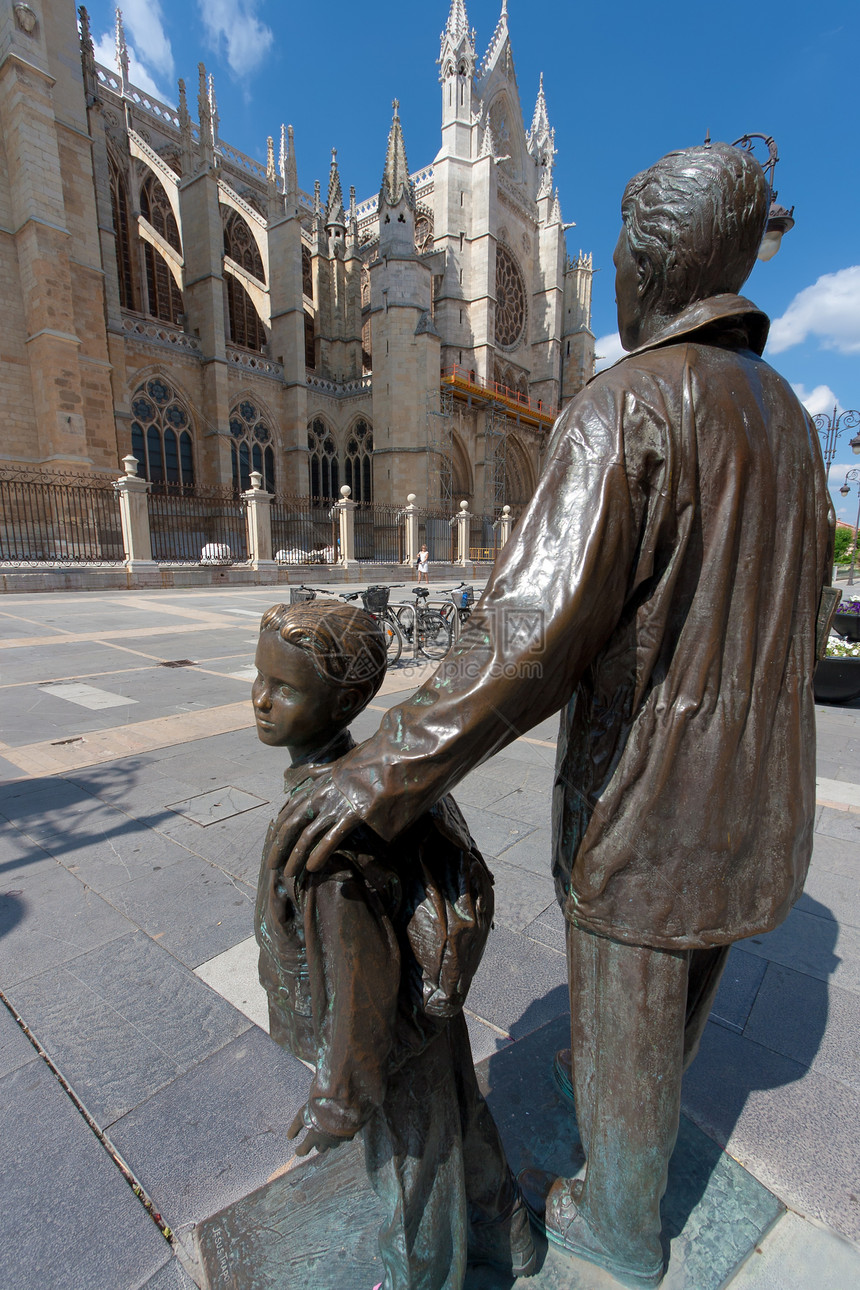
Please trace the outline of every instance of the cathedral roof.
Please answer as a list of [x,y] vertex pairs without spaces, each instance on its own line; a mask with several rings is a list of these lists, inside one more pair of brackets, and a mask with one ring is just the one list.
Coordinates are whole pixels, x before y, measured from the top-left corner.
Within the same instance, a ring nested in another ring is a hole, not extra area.
[[415,205],[414,191],[409,176],[405,147],[399,115],[399,101],[393,100],[394,114],[388,140],[386,160],[379,197],[379,205],[396,206],[404,196],[408,206],[413,209]]

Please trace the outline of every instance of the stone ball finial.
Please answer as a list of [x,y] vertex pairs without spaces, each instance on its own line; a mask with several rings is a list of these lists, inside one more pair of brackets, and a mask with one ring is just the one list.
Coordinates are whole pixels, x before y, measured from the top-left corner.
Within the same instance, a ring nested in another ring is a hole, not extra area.
[[138,467],[139,463],[137,458],[134,455],[130,454],[121,459],[127,476],[135,478],[138,474]]
[[460,511],[464,512],[468,510],[468,506],[469,504],[467,500],[462,500],[460,503]]
[[511,507],[508,505],[504,505],[502,509],[502,515],[506,516],[510,515],[511,511]]
[[416,494],[412,493],[407,495],[407,504],[411,506],[415,504],[416,498]]
[[349,498],[351,494],[351,490],[350,486],[346,485],[341,486],[340,491],[341,495],[345,500]]

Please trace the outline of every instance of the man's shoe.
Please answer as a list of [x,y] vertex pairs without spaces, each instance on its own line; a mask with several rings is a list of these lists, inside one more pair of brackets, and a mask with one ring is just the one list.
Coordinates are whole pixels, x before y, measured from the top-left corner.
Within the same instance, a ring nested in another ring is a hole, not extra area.
[[574,1102],[574,1094],[572,1078],[572,1061],[570,1049],[563,1049],[556,1053],[553,1065],[553,1073],[557,1084],[562,1094],[570,1101]]
[[539,1230],[545,1231],[548,1241],[572,1254],[604,1269],[623,1285],[634,1290],[652,1290],[660,1284],[664,1274],[663,1258],[651,1268],[630,1264],[611,1253],[578,1210],[577,1201],[583,1183],[559,1178],[539,1169],[525,1169],[517,1177],[524,1200]]
[[495,1220],[470,1225],[467,1257],[469,1263],[489,1266],[517,1277],[528,1277],[534,1273],[536,1266],[536,1253],[529,1223],[529,1213],[521,1197],[517,1194],[508,1215]]

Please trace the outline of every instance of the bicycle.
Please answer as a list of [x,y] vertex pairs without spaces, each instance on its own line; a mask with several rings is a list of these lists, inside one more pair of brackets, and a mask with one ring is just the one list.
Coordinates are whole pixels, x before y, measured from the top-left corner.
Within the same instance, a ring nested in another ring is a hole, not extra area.
[[452,622],[454,610],[457,613],[461,626],[468,622],[474,606],[474,590],[462,582],[454,588],[446,590],[442,594],[450,596],[452,605],[443,606],[440,611],[448,622]]
[[[368,587],[365,591],[348,593],[342,591],[336,594],[345,601],[361,599],[365,610],[373,615],[379,623],[386,638],[387,663],[389,667],[396,663],[401,656],[403,645],[402,629],[388,602],[391,586],[375,584]],[[404,584],[391,584],[396,588]]]
[[414,609],[404,604],[397,612],[397,620],[403,637],[407,643],[417,645],[418,650],[428,658],[436,660],[444,657],[450,649],[452,640],[452,626],[440,610],[430,607],[423,603],[430,595],[429,589],[421,586],[411,588],[411,592],[416,598]]

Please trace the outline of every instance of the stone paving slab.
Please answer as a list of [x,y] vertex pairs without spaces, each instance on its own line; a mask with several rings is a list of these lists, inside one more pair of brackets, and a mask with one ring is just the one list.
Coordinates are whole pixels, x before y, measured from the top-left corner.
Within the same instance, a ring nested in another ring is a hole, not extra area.
[[306,1099],[310,1081],[310,1071],[254,1026],[112,1125],[111,1140],[147,1188],[159,1210],[179,1232],[256,1189],[294,1158],[294,1147],[285,1134],[298,1108]]
[[171,1248],[144,1210],[116,1166],[42,1060],[29,1063],[0,1079],[0,1173],[3,1177],[3,1238],[0,1242],[0,1285],[16,1290],[131,1290],[155,1275],[172,1260]]
[[16,985],[12,991],[15,1007],[103,1129],[245,1031],[250,1024],[245,1017],[141,932],[135,932]]

